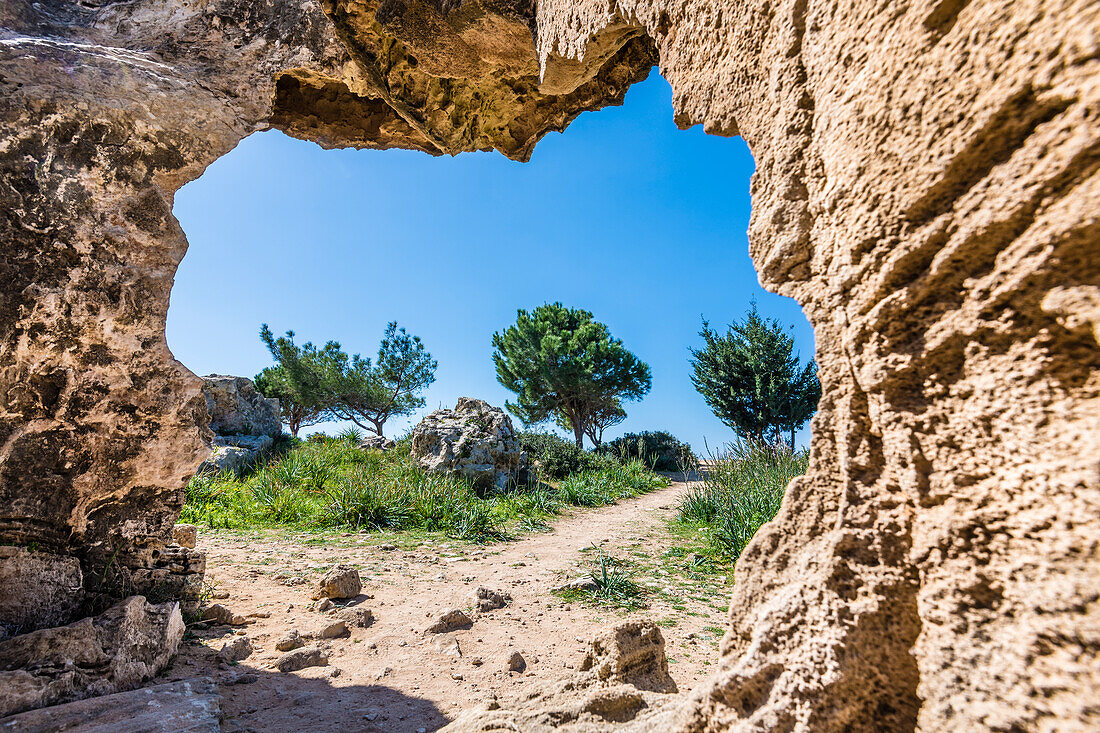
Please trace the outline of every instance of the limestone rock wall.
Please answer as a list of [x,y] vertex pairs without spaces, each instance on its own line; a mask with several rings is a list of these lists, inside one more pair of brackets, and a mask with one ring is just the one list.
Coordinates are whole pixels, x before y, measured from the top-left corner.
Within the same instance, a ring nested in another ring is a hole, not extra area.
[[746,138],[756,160],[749,244],[764,285],[800,301],[816,331],[824,395],[814,429],[810,472],[792,484],[779,517],[758,535],[741,560],[719,670],[668,719],[676,730],[1081,730],[1100,727],[1100,604],[1100,220],[1100,8],[1089,0],[911,0],[907,2],[796,0],[560,0],[427,3],[413,0],[211,0],[66,3],[13,0],[0,6],[0,541],[81,559],[89,586],[113,552],[137,570],[153,566],[180,504],[182,483],[204,454],[200,383],[168,353],[162,332],[171,278],[187,244],[171,212],[172,192],[249,133],[272,125],[327,146],[406,147],[435,154],[492,148],[522,161],[545,131],[562,128],[581,111],[617,102],[656,60],[672,85],[677,124]]

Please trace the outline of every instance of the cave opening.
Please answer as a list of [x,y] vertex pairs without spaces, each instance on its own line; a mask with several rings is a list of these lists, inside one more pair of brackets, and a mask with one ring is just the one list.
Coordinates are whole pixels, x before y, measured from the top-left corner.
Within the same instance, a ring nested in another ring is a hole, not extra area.
[[[688,346],[698,346],[702,319],[722,329],[756,303],[762,314],[789,326],[803,363],[814,355],[813,332],[796,302],[761,289],[748,253],[749,183],[754,161],[743,139],[707,135],[698,127],[684,131],[673,125],[670,86],[657,72],[631,88],[623,105],[581,115],[564,134],[550,134],[540,142],[530,162],[516,163],[494,152],[435,158],[413,151],[328,151],[273,131],[251,136],[176,194],[174,211],[187,235],[190,249],[175,275],[166,333],[172,353],[195,373],[253,376],[272,361],[257,333],[264,322],[277,334],[293,329],[300,341],[338,340],[347,352],[373,356],[386,323],[394,320],[421,338],[439,362],[437,381],[426,390],[427,406],[414,415],[387,423],[386,435],[401,435],[428,411],[471,395],[501,406],[511,395],[497,381],[490,358],[492,334],[514,322],[516,311],[557,301],[590,311],[653,369],[653,389],[643,400],[629,404],[628,418],[607,436],[654,429],[670,432],[702,451],[731,442],[735,434],[712,414],[691,383]],[[312,428],[333,433],[352,424],[336,421]],[[800,447],[809,443],[809,425],[795,436]]]

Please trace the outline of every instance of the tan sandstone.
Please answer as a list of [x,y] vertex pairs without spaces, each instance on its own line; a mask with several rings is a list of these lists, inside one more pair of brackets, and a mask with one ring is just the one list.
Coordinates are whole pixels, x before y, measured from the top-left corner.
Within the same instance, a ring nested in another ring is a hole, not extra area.
[[[195,596],[203,558],[170,543],[185,481],[209,450],[201,382],[172,358],[163,337],[169,290],[187,242],[171,211],[173,193],[253,131],[275,127],[326,146],[405,147],[435,154],[492,149],[524,161],[545,131],[563,129],[581,111],[615,103],[656,62],[672,85],[675,122],[746,139],[756,161],[749,246],[765,286],[799,300],[815,330],[824,394],[816,417],[809,474],[791,483],[780,515],[757,535],[739,562],[727,636],[712,680],[660,710],[668,731],[1086,730],[1100,728],[1100,348],[1100,8],[1091,0],[916,0],[906,3],[798,0],[546,0],[530,3],[327,0],[219,0],[52,3],[10,0],[0,13],[0,542],[79,561],[89,593],[156,587]],[[591,704],[607,726],[639,707],[635,691]],[[44,624],[77,612],[61,605],[34,613]]]

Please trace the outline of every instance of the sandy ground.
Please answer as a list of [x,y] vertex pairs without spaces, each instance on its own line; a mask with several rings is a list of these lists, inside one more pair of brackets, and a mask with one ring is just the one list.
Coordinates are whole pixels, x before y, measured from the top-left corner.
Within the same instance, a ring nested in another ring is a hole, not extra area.
[[[614,506],[576,511],[555,521],[552,532],[530,534],[517,541],[482,546],[406,533],[290,535],[273,531],[243,533],[200,531],[198,547],[208,554],[208,576],[216,601],[249,618],[248,625],[193,630],[168,674],[170,680],[207,675],[220,684],[226,731],[433,731],[446,724],[459,710],[496,697],[507,699],[523,694],[523,685],[568,676],[581,659],[586,641],[602,628],[628,617],[650,618],[662,625],[673,677],[683,690],[705,677],[715,661],[729,593],[726,577],[680,572],[689,562],[669,550],[684,543],[666,529],[685,484],[675,483],[669,487]],[[289,673],[274,670],[275,641],[287,631],[315,632],[335,619],[310,607],[318,577],[338,561],[359,567],[364,595],[342,603],[372,610],[375,620],[368,629],[352,629],[350,637],[320,642],[329,652],[329,664]],[[563,599],[549,592],[553,586],[583,573],[596,549],[638,563],[638,580],[652,587],[648,608],[631,612]],[[511,594],[511,605],[476,617],[470,629],[425,637],[424,630],[442,610],[472,607],[471,594],[479,585]],[[236,665],[219,662],[214,656],[226,640],[243,633],[249,635],[255,651]],[[510,672],[506,660],[518,650],[528,663],[524,673]]]

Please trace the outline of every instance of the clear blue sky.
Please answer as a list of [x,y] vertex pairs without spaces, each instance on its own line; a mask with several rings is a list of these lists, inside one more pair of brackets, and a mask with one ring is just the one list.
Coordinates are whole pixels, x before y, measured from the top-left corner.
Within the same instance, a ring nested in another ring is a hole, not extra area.
[[[491,359],[490,335],[514,322],[516,310],[555,301],[589,310],[652,368],[653,389],[641,402],[626,404],[629,418],[608,437],[631,431],[666,429],[702,451],[704,436],[711,447],[732,441],[733,433],[714,417],[691,384],[688,345],[697,345],[701,315],[717,326],[742,317],[754,297],[763,313],[792,325],[803,361],[813,357],[813,333],[796,303],[761,289],[746,250],[752,156],[742,140],[707,136],[698,128],[681,132],[673,125],[670,87],[656,72],[629,91],[624,106],[583,114],[563,134],[551,133],[539,143],[529,164],[515,163],[494,152],[438,158],[410,151],[327,151],[272,131],[250,137],[176,194],[175,211],[191,243],[172,292],[166,336],[174,355],[195,372],[252,376],[272,361],[257,336],[262,322],[279,334],[292,328],[300,341],[339,340],[346,350],[374,357],[386,322],[395,320],[422,339],[439,363],[436,382],[426,391],[427,406],[413,418],[387,422],[386,434],[397,435],[433,408],[452,407],[459,396],[477,396],[501,407],[511,394],[497,383]],[[333,423],[315,427],[334,433],[344,425]]]

